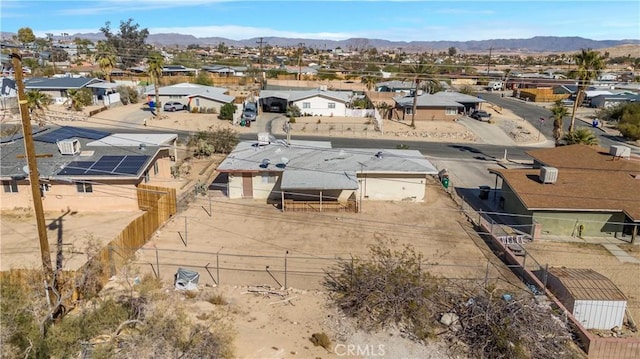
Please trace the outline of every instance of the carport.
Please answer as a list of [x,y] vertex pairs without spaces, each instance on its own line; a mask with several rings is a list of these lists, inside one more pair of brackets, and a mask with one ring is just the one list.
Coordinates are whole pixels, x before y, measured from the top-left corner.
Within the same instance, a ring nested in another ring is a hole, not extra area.
[[288,170],[283,172],[281,186],[281,202],[283,211],[338,212],[358,212],[358,207],[356,199],[356,192],[358,189],[358,183],[357,176],[355,171],[338,171],[334,172],[305,170]]
[[287,98],[272,96],[268,97],[262,98],[261,97],[259,101],[262,108],[263,112],[267,112],[282,113],[286,112],[288,106],[288,102]]

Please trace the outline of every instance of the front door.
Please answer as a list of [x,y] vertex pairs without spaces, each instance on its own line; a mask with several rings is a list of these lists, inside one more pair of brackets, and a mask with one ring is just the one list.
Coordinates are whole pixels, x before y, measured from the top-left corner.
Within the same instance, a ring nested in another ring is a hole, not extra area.
[[243,176],[243,198],[253,198],[252,174],[250,173],[243,173],[242,178]]

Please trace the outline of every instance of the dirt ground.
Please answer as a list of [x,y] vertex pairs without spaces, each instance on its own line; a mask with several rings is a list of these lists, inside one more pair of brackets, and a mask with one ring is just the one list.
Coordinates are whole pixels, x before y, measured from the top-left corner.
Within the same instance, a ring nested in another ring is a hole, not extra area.
[[[326,332],[335,343],[368,346],[385,345],[387,358],[445,358],[445,350],[437,346],[417,346],[390,329],[382,333],[366,334],[355,330],[352,324],[329,307],[321,282],[325,270],[330,269],[337,259],[361,258],[367,254],[367,246],[379,239],[393,238],[402,243],[410,243],[424,255],[427,268],[436,274],[461,281],[490,279],[508,290],[522,291],[519,281],[503,266],[470,229],[469,225],[435,181],[427,183],[427,200],[423,203],[387,202],[365,202],[363,214],[343,214],[282,213],[273,207],[252,200],[231,200],[217,196],[199,196],[188,208],[169,221],[140,252],[135,264],[140,273],[157,273],[168,288],[172,288],[173,276],[179,266],[199,271],[202,291],[218,291],[228,298],[234,308],[237,357],[242,358],[308,358],[345,356],[313,346],[308,337],[314,332]],[[610,277],[630,298],[629,307],[636,321],[640,320],[638,285],[629,279],[637,277],[639,267],[621,263],[599,247],[585,246],[577,248],[570,244],[544,241],[532,244],[531,251],[538,262],[556,266],[579,267],[588,263],[601,273]],[[131,128],[204,130],[210,127],[231,127],[241,133],[254,133],[258,128],[238,127],[216,119],[215,115],[171,113],[162,119],[151,119],[134,104],[106,111],[83,121],[56,121],[60,124],[105,127],[114,126]],[[63,238],[70,257],[82,260],[82,238],[93,236],[104,243],[112,238],[139,213],[80,213],[63,217]],[[33,217],[24,213],[2,213],[1,267],[39,267],[38,242],[25,244],[25,238],[37,238]],[[428,141],[453,141],[449,136],[476,141],[461,123],[417,122],[416,131],[446,132],[448,136],[434,137]],[[277,303],[284,297],[247,294],[248,286],[265,284],[274,288],[286,287],[290,301]],[[190,178],[179,181],[175,187],[183,189],[197,178],[209,175],[211,163],[199,161],[193,163]],[[407,131],[407,124],[387,122],[385,128],[386,136],[394,137],[393,131]],[[515,116],[505,111],[491,109],[494,120],[508,123]],[[53,251],[59,231],[52,225],[48,232]],[[196,301],[194,305],[205,311],[210,309],[208,302]],[[47,224],[51,223],[62,214],[47,214]],[[637,258],[640,254],[631,249]]]

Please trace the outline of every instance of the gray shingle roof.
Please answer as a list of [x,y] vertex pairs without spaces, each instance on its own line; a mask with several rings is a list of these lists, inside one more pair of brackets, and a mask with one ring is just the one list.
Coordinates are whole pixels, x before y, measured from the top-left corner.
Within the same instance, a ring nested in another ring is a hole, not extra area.
[[451,100],[460,103],[482,103],[487,101],[477,97],[457,92],[447,92],[443,91],[433,94],[434,97],[439,97],[445,99]]
[[[175,84],[175,85],[161,87],[157,90],[159,90],[159,95],[164,96],[179,96],[202,95],[206,95],[211,96],[224,94],[228,90],[225,88],[215,87],[196,84],[188,83]],[[151,88],[146,88],[145,95],[155,95],[155,91],[152,86]]]
[[[417,98],[416,107],[422,108],[423,107],[465,107],[456,101],[445,96],[437,96],[429,94],[418,95]],[[408,96],[404,97],[398,97],[394,98],[397,104],[404,107],[408,107],[413,106],[413,102],[414,100],[412,96]]]
[[92,83],[105,82],[105,81],[96,78],[76,77],[64,77],[60,78],[31,78],[25,81],[25,89],[30,90],[66,89],[80,89]]

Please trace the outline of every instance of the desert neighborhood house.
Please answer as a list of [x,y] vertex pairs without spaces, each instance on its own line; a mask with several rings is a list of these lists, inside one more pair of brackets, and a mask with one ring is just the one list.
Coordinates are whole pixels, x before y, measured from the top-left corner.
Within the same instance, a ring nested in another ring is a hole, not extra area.
[[[176,157],[175,146],[178,135],[167,133],[112,133],[90,129],[64,126],[34,130],[34,148],[40,156],[37,160],[43,206],[46,211],[57,211],[69,209],[76,211],[129,211],[138,209],[137,186],[142,183],[151,185],[164,186],[172,179],[171,168],[175,163]],[[4,189],[0,194],[0,206],[2,210],[11,210],[17,208],[29,208],[33,206],[29,180],[29,173],[22,134],[2,139],[0,178]]]
[[293,141],[289,144],[282,140],[274,141],[243,141],[234,149],[218,167],[218,171],[228,176],[225,189],[230,198],[249,198],[264,199],[279,206],[284,210],[337,210],[358,211],[362,209],[362,201],[369,200],[413,201],[420,202],[424,200],[427,176],[437,174],[437,169],[418,150],[398,150],[362,148],[350,149],[332,148],[331,142],[311,141]]
[[630,148],[622,145],[614,145],[608,150],[601,148],[578,144],[551,148],[538,149],[527,152],[534,160],[532,168],[518,169],[489,169],[502,179],[499,203],[505,212],[516,214],[515,218],[521,225],[529,226],[544,234],[564,236],[593,236],[630,237],[633,241],[637,237],[640,224],[640,160],[630,155]]

